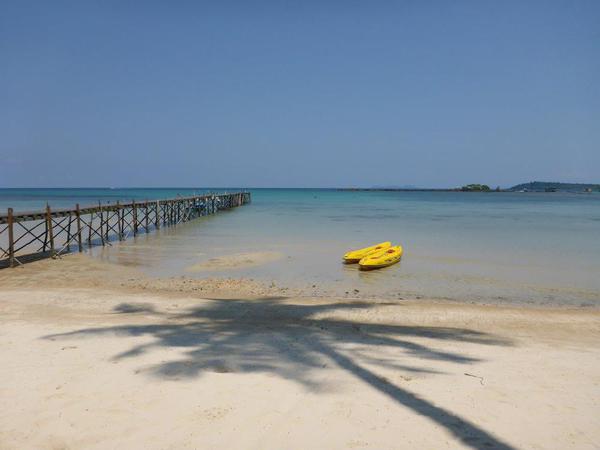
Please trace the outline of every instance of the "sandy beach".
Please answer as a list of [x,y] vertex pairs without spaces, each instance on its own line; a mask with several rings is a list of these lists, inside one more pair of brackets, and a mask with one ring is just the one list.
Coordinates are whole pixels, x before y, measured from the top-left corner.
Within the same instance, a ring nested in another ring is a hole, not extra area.
[[48,260],[0,272],[0,360],[0,449],[110,448],[254,448],[258,449],[353,448],[401,449],[406,448],[596,448],[600,439],[600,312],[593,308],[520,308],[423,300],[390,300],[298,296],[282,288],[261,286],[248,280],[218,279],[147,279],[131,269],[72,254],[57,261]]

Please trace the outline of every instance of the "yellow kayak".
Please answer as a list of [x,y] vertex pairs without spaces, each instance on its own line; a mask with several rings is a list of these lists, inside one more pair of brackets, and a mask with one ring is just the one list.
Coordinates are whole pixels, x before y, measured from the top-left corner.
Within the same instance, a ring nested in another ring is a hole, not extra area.
[[343,258],[345,263],[356,263],[365,257],[375,252],[387,249],[391,247],[391,242],[383,242],[373,246],[351,251],[346,253]]
[[366,256],[359,261],[359,268],[362,270],[367,270],[380,268],[389,266],[400,261],[403,251],[402,246],[395,246],[382,250],[381,250]]

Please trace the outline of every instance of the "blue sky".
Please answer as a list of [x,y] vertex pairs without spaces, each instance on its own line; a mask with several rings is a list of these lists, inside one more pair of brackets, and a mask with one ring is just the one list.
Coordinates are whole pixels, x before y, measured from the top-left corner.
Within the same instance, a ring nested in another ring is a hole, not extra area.
[[382,1],[115,2],[1,2],[0,12],[0,186],[268,186],[311,187],[406,185],[441,187],[476,182],[505,186],[531,180],[600,182],[600,2]]

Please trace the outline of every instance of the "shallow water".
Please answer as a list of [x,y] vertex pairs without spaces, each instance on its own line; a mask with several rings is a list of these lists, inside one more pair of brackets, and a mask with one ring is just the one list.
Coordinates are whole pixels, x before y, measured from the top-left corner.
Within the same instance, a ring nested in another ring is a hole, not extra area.
[[[528,193],[392,192],[346,192],[327,190],[252,189],[252,204],[138,237],[103,249],[97,247],[92,253],[98,257],[140,267],[149,274],[163,276],[185,275],[191,277],[223,276],[246,277],[321,294],[353,295],[357,289],[361,295],[398,297],[419,296],[475,301],[588,305],[600,303],[600,194]],[[35,209],[48,200],[54,206],[65,206],[98,198],[117,200],[175,197],[205,190],[106,190],[61,192],[55,197],[47,191],[35,201],[32,195],[18,204],[24,209]],[[379,271],[359,272],[356,267],[341,264],[341,255],[348,250],[384,240],[391,240],[403,245],[405,252],[400,264]],[[0,189],[0,208],[19,199],[13,194],[10,198]],[[207,260],[220,258],[212,271]]]

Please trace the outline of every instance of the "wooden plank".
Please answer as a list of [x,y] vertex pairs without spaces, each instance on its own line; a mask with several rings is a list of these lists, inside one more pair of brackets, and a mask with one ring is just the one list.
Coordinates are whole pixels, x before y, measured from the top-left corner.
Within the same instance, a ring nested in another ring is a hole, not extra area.
[[138,225],[137,206],[134,199],[133,201],[132,199],[132,203],[133,223],[133,230],[134,238],[137,234],[138,230]]
[[48,238],[48,220],[47,215],[45,212],[44,217],[45,229],[43,245],[43,251],[45,252],[47,248]]
[[90,218],[89,216],[88,233],[88,250],[92,245],[92,236],[93,226],[94,214],[96,213],[90,212],[89,211]]
[[123,220],[121,212],[122,212],[121,208],[120,207],[119,201],[117,201],[116,206],[117,220],[118,238],[121,242],[123,239],[124,233]]
[[157,199],[155,206],[156,204],[155,215],[155,227],[157,230],[160,229],[160,222],[159,211],[160,205],[158,200]]
[[68,222],[67,231],[67,238],[66,245],[67,251],[71,252],[70,251],[71,233],[71,228],[73,216],[69,214],[68,218],[69,218]]
[[[99,201],[99,205],[100,213],[99,211],[100,217],[100,226],[99,228],[101,240],[103,247],[105,244],[105,235],[103,231],[103,226],[104,222],[103,215],[103,210],[101,205]],[[108,233],[108,228],[107,231]]]
[[13,209],[8,207],[7,221],[8,229],[9,249],[8,247],[9,253],[9,266],[14,268],[15,264],[14,243],[14,224]]
[[82,229],[81,224],[80,209],[79,204],[76,204],[76,214],[77,230],[78,248],[79,252],[83,252],[82,243]]
[[46,216],[48,231],[48,236],[50,247],[50,251],[52,256],[54,256],[55,250],[54,240],[53,225],[51,210],[50,206],[48,205],[47,204],[46,211]]

